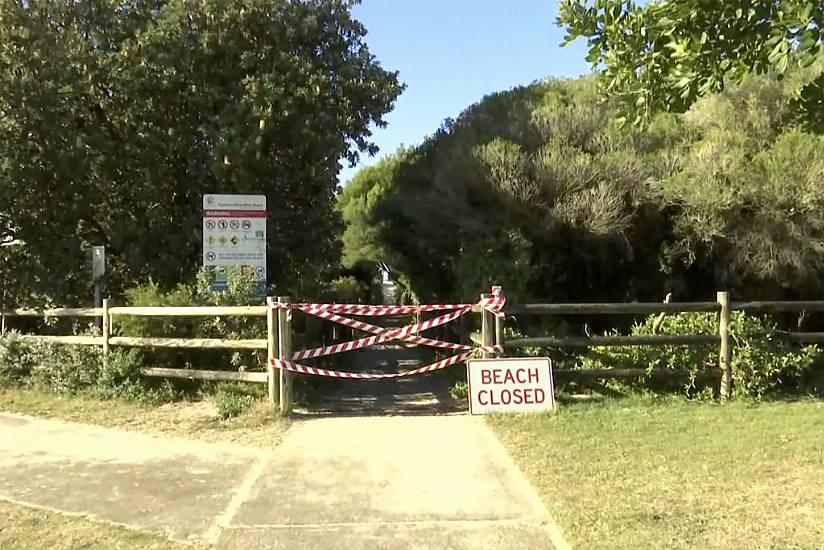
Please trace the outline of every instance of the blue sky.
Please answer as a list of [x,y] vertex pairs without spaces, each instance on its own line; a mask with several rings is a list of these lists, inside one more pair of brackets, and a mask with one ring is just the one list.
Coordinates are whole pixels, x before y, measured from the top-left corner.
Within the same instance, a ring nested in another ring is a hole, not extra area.
[[[416,145],[437,129],[445,118],[454,117],[487,94],[525,84],[551,76],[576,76],[590,72],[585,59],[585,44],[581,39],[564,48],[559,46],[564,34],[554,23],[557,12],[557,0],[365,0],[352,11],[368,30],[366,39],[371,51],[385,68],[400,71],[400,80],[408,85],[397,101],[394,109],[386,118],[389,127],[376,130],[373,139],[381,149],[376,157],[363,157],[360,166],[372,164],[384,155],[394,152],[401,145]],[[346,183],[358,169],[346,166],[340,176],[340,181]]]

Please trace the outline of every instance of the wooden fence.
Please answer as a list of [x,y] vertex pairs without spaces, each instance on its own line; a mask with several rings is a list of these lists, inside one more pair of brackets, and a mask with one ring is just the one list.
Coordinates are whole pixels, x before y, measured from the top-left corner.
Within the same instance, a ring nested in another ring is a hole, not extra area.
[[[290,358],[292,354],[292,325],[286,309],[268,308],[264,306],[146,307],[110,307],[107,299],[100,308],[23,309],[0,311],[0,333],[8,329],[7,320],[18,317],[97,318],[102,320],[102,331],[99,336],[25,335],[21,337],[56,343],[102,346],[104,359],[112,346],[187,349],[230,349],[267,350],[266,372],[243,372],[150,367],[142,369],[142,375],[209,380],[237,380],[267,384],[270,402],[280,404],[281,412],[290,413],[292,405],[292,373],[272,368],[270,361],[273,357]],[[506,315],[662,314],[688,312],[715,312],[717,316],[717,329],[715,334],[560,337],[552,335],[505,340],[502,319],[486,310],[473,309],[481,314],[481,333],[471,333],[471,340],[484,345],[500,344],[506,349],[529,347],[552,347],[710,345],[718,345],[718,365],[704,375],[720,378],[720,396],[729,397],[733,381],[730,365],[732,346],[729,331],[731,311],[765,313],[790,312],[824,312],[824,301],[794,301],[730,302],[728,292],[718,292],[716,302],[650,303],[544,303],[507,305]],[[114,336],[112,330],[117,317],[266,317],[266,334],[260,339],[141,337]],[[591,378],[635,378],[667,376],[674,372],[669,370],[649,371],[643,368],[629,369],[608,368],[585,370],[555,370],[560,377]],[[800,343],[824,342],[824,332],[790,332],[781,335],[789,341]],[[288,304],[289,298],[281,297],[277,301]]]
[[[824,301],[775,301],[731,302],[727,292],[718,292],[716,302],[648,303],[544,303],[511,305],[506,308],[507,315],[532,315],[659,314],[693,312],[715,312],[717,316],[716,334],[650,335],[623,335],[575,337],[544,336],[504,340],[500,319],[492,320],[492,314],[485,312],[481,335],[473,335],[473,341],[502,344],[505,349],[539,346],[560,348],[604,346],[635,346],[718,345],[718,364],[703,375],[720,378],[719,394],[724,398],[728,398],[731,392],[734,374],[731,370],[730,364],[733,346],[729,331],[731,312],[736,311],[756,313],[805,312],[824,312]],[[558,375],[577,379],[592,378],[665,378],[674,373],[670,370],[656,369],[651,372],[643,368],[608,368],[599,369],[553,370]],[[797,343],[824,343],[824,332],[785,332],[778,335],[786,340]]]
[[[16,309],[0,311],[0,333],[5,333],[9,328],[9,319],[23,317],[48,318],[96,318],[102,320],[102,330],[100,336],[74,335],[42,335],[22,334],[22,338],[54,343],[102,346],[104,360],[112,346],[151,348],[192,349],[267,350],[266,372],[245,372],[151,367],[143,368],[140,372],[146,376],[267,383],[270,403],[280,403],[282,413],[290,411],[292,400],[292,374],[285,371],[276,371],[269,361],[274,357],[286,358],[291,356],[291,324],[285,309],[275,309],[264,306],[203,306],[181,307],[110,307],[108,299],[104,299],[101,308]],[[260,339],[190,338],[158,337],[133,337],[112,335],[117,317],[266,317],[266,334]],[[287,297],[277,299],[288,302]]]

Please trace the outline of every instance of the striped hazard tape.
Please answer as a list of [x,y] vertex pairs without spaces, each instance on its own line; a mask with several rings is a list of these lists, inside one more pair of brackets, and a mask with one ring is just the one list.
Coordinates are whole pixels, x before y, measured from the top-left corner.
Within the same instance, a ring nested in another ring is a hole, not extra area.
[[[356,379],[396,378],[435,371],[465,361],[477,352],[498,353],[502,351],[501,346],[471,346],[422,337],[419,333],[448,323],[471,311],[475,306],[471,304],[442,304],[407,306],[378,306],[355,304],[296,304],[276,302],[269,298],[268,307],[287,309],[291,312],[295,310],[371,334],[371,336],[332,345],[298,351],[288,360],[275,358],[271,360],[273,367],[304,374]],[[294,361],[326,356],[359,349],[392,340],[398,340],[413,344],[462,351],[461,353],[426,366],[399,373],[379,374],[355,373],[323,369],[299,364]],[[384,316],[435,311],[451,311],[432,319],[398,328],[388,328],[343,316],[338,313],[363,316]],[[492,294],[484,298],[476,305],[501,317],[505,301],[499,287],[493,287]]]
[[[379,374],[367,373],[357,373],[331,370],[308,366],[289,361],[274,358],[270,361],[275,368],[282,369],[297,373],[339,378],[354,379],[381,379],[406,377],[436,371],[465,361],[471,358],[479,349],[472,350],[461,353],[422,367],[417,368],[397,373],[383,373]],[[498,353],[503,351],[502,346],[490,346],[491,351]]]

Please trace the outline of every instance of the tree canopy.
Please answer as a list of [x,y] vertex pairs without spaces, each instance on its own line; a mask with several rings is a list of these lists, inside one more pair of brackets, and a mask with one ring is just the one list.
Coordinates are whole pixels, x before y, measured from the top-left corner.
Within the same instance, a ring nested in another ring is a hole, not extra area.
[[684,115],[657,114],[645,128],[615,124],[618,102],[602,101],[594,78],[546,81],[489,96],[448,122],[420,146],[406,150],[360,172],[338,199],[347,227],[344,236],[344,256],[350,264],[379,261],[389,264],[421,299],[472,299],[491,283],[502,283],[516,299],[542,298],[556,301],[645,299],[658,301],[669,291],[681,299],[711,298],[717,289],[730,289],[740,296],[811,296],[822,291],[824,262],[824,187],[819,166],[824,162],[824,138],[803,131],[794,124],[794,89],[808,75],[795,69],[783,81],[769,75],[746,77],[741,84],[696,102]]
[[[746,74],[771,72],[781,77],[794,65],[808,67],[821,58],[824,21],[824,5],[814,0],[713,0],[698,2],[691,0],[654,1],[642,4],[629,0],[564,0],[560,3],[558,23],[568,30],[565,44],[581,36],[587,40],[589,48],[587,59],[600,73],[601,90],[610,96],[622,97],[626,111],[636,123],[646,122],[653,113],[664,111],[683,113],[700,97],[721,91],[728,80],[739,82]],[[808,124],[824,130],[824,77],[814,74],[799,91],[798,108]]]
[[203,193],[248,193],[268,196],[269,280],[292,290],[338,266],[338,219],[333,208],[340,158],[355,162],[361,152],[374,152],[370,128],[380,125],[402,88],[395,73],[382,68],[364,43],[365,28],[350,15],[352,0],[251,0],[237,3],[224,0],[32,0],[28,2],[2,2],[0,16],[0,237],[24,240],[26,257],[0,268],[0,277],[25,278],[27,288],[58,300],[73,302],[88,291],[86,246],[103,244],[108,248],[113,289],[151,278],[167,286],[192,277],[200,262],[200,218]]

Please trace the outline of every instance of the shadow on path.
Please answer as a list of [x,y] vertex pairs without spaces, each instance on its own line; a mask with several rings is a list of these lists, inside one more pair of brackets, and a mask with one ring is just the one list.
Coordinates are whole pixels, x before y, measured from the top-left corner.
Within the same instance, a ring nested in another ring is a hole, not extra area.
[[[297,417],[311,417],[321,415],[338,416],[389,415],[429,415],[463,413],[468,409],[466,403],[454,399],[449,392],[454,373],[451,377],[448,369],[462,369],[462,365],[455,365],[446,369],[427,374],[393,379],[359,380],[337,380],[335,386],[309,404],[296,408],[295,413]],[[436,360],[434,353],[427,348],[397,346],[383,346],[349,352],[340,368],[347,371],[377,374],[401,372],[426,365]]]

